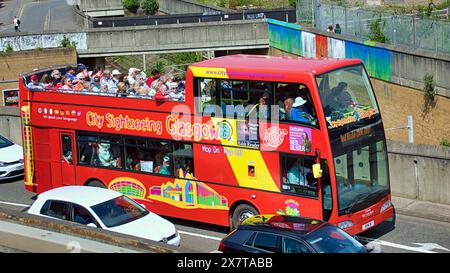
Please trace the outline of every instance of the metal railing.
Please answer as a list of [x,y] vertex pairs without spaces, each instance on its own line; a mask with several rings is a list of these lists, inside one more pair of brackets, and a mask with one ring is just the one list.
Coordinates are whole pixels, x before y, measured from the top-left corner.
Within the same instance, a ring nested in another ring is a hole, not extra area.
[[227,13],[222,13],[205,15],[201,13],[189,14],[166,15],[154,16],[125,17],[115,18],[109,18],[93,19],[93,28],[121,27],[134,26],[155,25],[178,24],[191,23],[214,22],[241,20],[267,19],[269,18],[292,23],[297,22],[296,11],[293,7],[292,9],[254,10],[243,10],[239,12]]
[[414,14],[406,14],[402,15],[385,12],[374,11],[356,7],[346,7],[321,3],[319,0],[298,0],[297,5],[297,13],[298,23],[304,23],[310,20],[315,27],[325,31],[329,25],[335,26],[338,22],[344,35],[354,36],[361,39],[370,39],[370,24],[378,19],[381,19],[381,31],[387,39],[387,43],[401,46],[409,48],[444,53],[450,53],[450,21],[442,20],[437,19],[439,14],[448,19],[448,9],[434,12],[431,18],[427,18]]

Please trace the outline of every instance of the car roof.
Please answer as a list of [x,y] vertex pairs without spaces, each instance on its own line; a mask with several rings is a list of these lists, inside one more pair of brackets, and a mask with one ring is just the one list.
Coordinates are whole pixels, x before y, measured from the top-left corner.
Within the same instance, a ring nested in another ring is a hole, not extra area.
[[37,198],[42,198],[46,199],[64,201],[82,205],[88,207],[116,198],[123,195],[119,192],[102,188],[85,186],[65,186],[63,187],[55,188],[40,194]]
[[279,233],[293,233],[297,235],[303,236],[308,234],[328,224],[326,222],[319,220],[310,218],[293,216],[272,214],[265,214],[263,215],[257,215],[248,218],[243,221],[238,227],[238,229],[256,229],[261,231],[266,230],[275,231]]

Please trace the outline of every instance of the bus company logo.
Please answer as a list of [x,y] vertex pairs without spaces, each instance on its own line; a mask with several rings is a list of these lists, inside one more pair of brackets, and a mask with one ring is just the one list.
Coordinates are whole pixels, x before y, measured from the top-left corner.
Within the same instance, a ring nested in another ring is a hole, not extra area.
[[363,212],[362,217],[364,219],[365,219],[372,216],[374,213],[374,211],[373,210],[369,208],[370,209],[367,209]]
[[233,134],[233,129],[231,125],[228,121],[224,120],[218,124],[219,129],[220,127],[219,133],[219,137],[224,140],[230,140]]
[[284,138],[288,133],[286,129],[282,129],[274,126],[269,128],[265,131],[264,138],[264,143],[265,145],[273,148],[277,148],[283,143],[284,139]]
[[40,106],[38,109],[38,113],[41,114],[42,114],[43,110]]

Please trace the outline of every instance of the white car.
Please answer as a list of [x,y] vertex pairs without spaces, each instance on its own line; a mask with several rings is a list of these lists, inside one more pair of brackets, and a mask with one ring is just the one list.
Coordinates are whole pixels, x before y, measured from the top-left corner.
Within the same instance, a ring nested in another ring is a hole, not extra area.
[[24,172],[23,151],[22,147],[12,142],[6,138],[0,135],[0,180],[11,179],[23,176]]
[[134,236],[155,241],[163,242],[171,245],[180,246],[180,236],[175,227],[172,223],[149,211],[141,205],[124,195],[118,192],[102,188],[83,186],[67,186],[53,189],[39,195],[37,199],[28,210],[29,214],[70,221],[89,226],[103,229]]

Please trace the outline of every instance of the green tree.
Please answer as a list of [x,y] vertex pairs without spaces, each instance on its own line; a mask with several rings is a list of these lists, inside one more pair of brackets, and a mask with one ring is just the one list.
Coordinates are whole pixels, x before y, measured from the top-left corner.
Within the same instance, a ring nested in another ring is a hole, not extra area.
[[123,7],[129,10],[134,12],[138,10],[140,6],[140,1],[138,0],[122,0]]
[[148,14],[153,14],[157,12],[159,8],[159,2],[158,4],[157,0],[142,0],[141,5],[142,9]]
[[381,17],[378,18],[378,19],[369,22],[369,38],[371,41],[383,43],[387,43],[390,41],[389,40],[384,34],[382,31],[383,26],[384,28],[385,22],[385,21],[381,19]]

